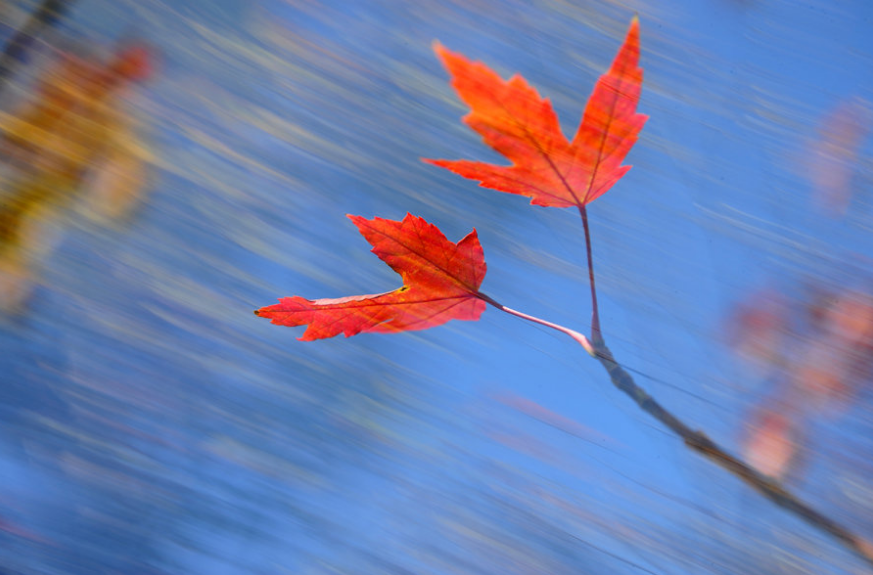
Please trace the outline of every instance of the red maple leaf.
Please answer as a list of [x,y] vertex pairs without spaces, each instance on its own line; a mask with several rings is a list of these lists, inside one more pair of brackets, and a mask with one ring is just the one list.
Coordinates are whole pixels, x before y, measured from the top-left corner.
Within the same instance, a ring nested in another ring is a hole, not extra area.
[[640,95],[643,73],[639,65],[639,25],[636,16],[632,22],[625,41],[608,72],[600,77],[588,102],[580,125],[572,143],[563,135],[556,115],[549,100],[543,98],[518,74],[506,82],[482,62],[474,62],[437,44],[435,50],[452,76],[452,85],[472,111],[463,119],[485,142],[512,162],[510,167],[470,161],[424,160],[448,169],[462,176],[479,181],[481,186],[504,192],[532,197],[531,204],[555,207],[584,206],[603,194],[631,168],[621,165],[648,117],[635,112]]
[[457,243],[450,242],[437,227],[408,213],[402,221],[375,218],[371,220],[352,215],[347,216],[358,226],[361,233],[373,247],[372,251],[403,278],[403,287],[387,293],[330,299],[307,300],[299,296],[281,298],[279,303],[256,310],[256,315],[271,319],[274,324],[289,326],[308,326],[300,340],[306,341],[333,337],[341,333],[347,337],[363,332],[395,332],[424,329],[440,325],[452,319],[477,320],[486,306],[478,291],[486,272],[483,252],[475,229]]

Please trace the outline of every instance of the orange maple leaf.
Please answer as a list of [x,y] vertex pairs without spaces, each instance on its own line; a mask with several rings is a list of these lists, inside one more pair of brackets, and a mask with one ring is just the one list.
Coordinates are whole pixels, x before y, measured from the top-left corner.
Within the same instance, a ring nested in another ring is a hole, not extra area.
[[620,165],[635,142],[648,116],[635,113],[641,90],[643,73],[639,65],[639,25],[636,16],[632,22],[625,41],[608,72],[600,77],[588,102],[580,125],[572,143],[563,135],[556,115],[549,100],[543,98],[518,74],[506,82],[483,63],[472,61],[437,44],[435,50],[452,76],[452,84],[461,98],[472,110],[463,120],[483,137],[484,142],[511,161],[512,166],[501,166],[464,160],[423,160],[479,182],[481,186],[504,192],[531,197],[531,204],[555,207],[584,206],[603,194],[632,167]]
[[363,332],[395,332],[426,329],[445,323],[452,319],[477,320],[486,306],[478,290],[486,272],[484,255],[475,229],[457,243],[450,242],[438,228],[419,217],[408,214],[402,221],[375,218],[371,220],[352,215],[347,216],[358,226],[361,233],[373,247],[372,251],[403,278],[403,287],[387,293],[330,299],[308,300],[299,296],[281,298],[279,303],[256,310],[256,315],[271,319],[274,324],[289,326],[308,326],[300,340],[307,341],[332,337],[342,333],[347,337]]

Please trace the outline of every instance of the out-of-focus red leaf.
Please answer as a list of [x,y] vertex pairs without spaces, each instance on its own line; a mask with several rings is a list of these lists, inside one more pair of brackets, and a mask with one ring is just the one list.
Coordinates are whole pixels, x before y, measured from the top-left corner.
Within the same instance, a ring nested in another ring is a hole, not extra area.
[[561,414],[551,410],[527,398],[510,393],[502,393],[493,397],[497,401],[517,411],[554,428],[587,441],[595,441],[601,444],[607,443],[617,445],[616,440],[604,435]]
[[435,50],[452,76],[452,85],[472,111],[463,119],[485,142],[512,162],[512,166],[500,166],[471,161],[425,160],[430,163],[446,168],[462,176],[479,181],[481,186],[504,192],[531,197],[531,204],[555,207],[584,206],[603,194],[631,168],[620,165],[637,139],[647,117],[636,112],[641,90],[643,72],[639,65],[639,25],[636,16],[632,22],[625,41],[608,72],[599,79],[585,109],[582,121],[572,143],[563,135],[556,115],[548,99],[544,99],[518,74],[506,82],[482,62],[474,62],[437,44]]
[[751,427],[750,434],[744,446],[744,457],[748,464],[763,474],[774,478],[781,479],[792,469],[798,455],[797,428],[789,413],[781,409],[762,408],[754,417]]
[[814,188],[815,200],[832,216],[843,215],[847,209],[852,196],[851,181],[860,145],[870,131],[873,118],[868,104],[860,99],[856,98],[842,102],[823,119],[819,138],[812,146],[807,166]]
[[118,51],[109,67],[112,73],[124,79],[132,81],[140,81],[148,79],[153,74],[154,64],[154,58],[153,49],[146,45],[141,43],[131,43]]
[[477,320],[486,306],[478,291],[486,272],[483,252],[475,229],[457,243],[450,242],[437,227],[416,216],[408,214],[401,222],[374,217],[371,221],[359,216],[348,215],[373,247],[372,251],[403,278],[404,286],[392,292],[331,299],[308,300],[298,296],[281,298],[279,303],[256,310],[257,315],[271,319],[274,324],[289,326],[308,326],[300,340],[305,341],[332,337],[342,333],[347,337],[363,332],[395,332],[424,329],[442,324],[452,319]]
[[781,344],[788,326],[786,316],[788,304],[785,297],[773,289],[766,289],[755,293],[745,301],[739,304],[729,318],[726,328],[728,343],[741,354],[749,358],[766,362],[780,363],[783,352]]
[[843,345],[862,345],[873,339],[873,298],[865,294],[855,291],[846,291],[835,298],[833,303],[828,310],[825,317],[826,327],[831,334],[840,340]]
[[813,407],[819,412],[826,407],[834,408],[833,401],[845,400],[850,394],[848,367],[846,353],[847,349],[833,348],[834,343],[830,338],[807,345],[802,355],[788,371],[789,381],[794,391],[802,396],[804,404]]
[[814,403],[819,407],[844,408],[849,404],[858,388],[869,380],[873,366],[873,298],[859,291],[847,290],[829,296],[827,304],[821,312],[822,318],[819,333],[808,343],[807,348],[791,373],[791,379],[802,392],[807,402]]

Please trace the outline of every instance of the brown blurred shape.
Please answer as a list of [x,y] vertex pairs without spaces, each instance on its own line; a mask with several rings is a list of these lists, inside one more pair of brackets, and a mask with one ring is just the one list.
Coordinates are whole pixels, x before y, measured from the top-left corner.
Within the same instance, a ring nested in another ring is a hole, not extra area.
[[124,105],[124,91],[131,83],[147,78],[151,70],[150,50],[143,45],[131,44],[118,50],[107,64],[93,57],[62,54],[41,77],[32,97],[11,113],[0,113],[0,153],[5,163],[0,169],[0,311],[19,311],[30,292],[37,269],[53,245],[52,236],[60,219],[70,211],[76,199],[85,192],[89,216],[103,220],[122,217],[129,213],[141,193],[145,179],[145,166],[138,126]]

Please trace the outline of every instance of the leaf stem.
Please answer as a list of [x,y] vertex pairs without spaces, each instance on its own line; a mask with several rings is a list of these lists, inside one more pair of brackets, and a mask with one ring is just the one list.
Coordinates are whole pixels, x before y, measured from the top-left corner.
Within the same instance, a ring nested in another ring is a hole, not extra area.
[[507,307],[499,303],[489,296],[478,291],[477,295],[480,299],[502,311],[521,318],[556,330],[569,336],[582,346],[591,357],[596,357],[594,348],[586,336],[574,330],[524,313]]
[[603,345],[604,341],[602,335],[600,323],[595,283],[595,276],[593,266],[592,244],[591,239],[587,211],[586,206],[580,205],[579,210],[583,225],[585,238],[587,261],[592,304],[591,332],[593,343],[597,346]]

